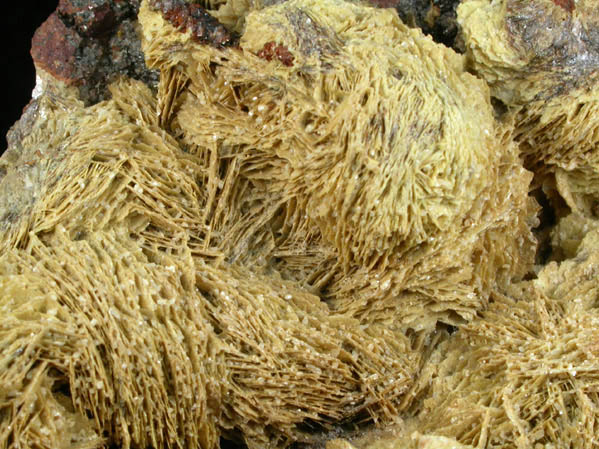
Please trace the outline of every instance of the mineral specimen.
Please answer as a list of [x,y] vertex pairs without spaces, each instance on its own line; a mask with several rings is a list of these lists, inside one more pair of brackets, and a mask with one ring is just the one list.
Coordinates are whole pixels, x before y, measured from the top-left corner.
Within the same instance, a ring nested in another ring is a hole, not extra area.
[[[536,444],[595,444],[598,366],[595,274],[598,233],[595,220],[577,210],[547,232],[562,262],[534,268],[538,204],[528,195],[532,176],[518,157],[524,146],[506,84],[486,82],[467,72],[475,53],[465,24],[469,56],[462,56],[401,22],[396,12],[340,0],[222,1],[143,0],[131,27],[139,26],[145,73],[160,73],[158,85],[128,70],[111,72],[92,91],[84,89],[77,52],[112,39],[121,1],[63,1],[33,42],[40,79],[34,98],[9,137],[10,146],[0,163],[0,447],[219,447],[222,438],[253,448],[321,445],[331,438],[328,448],[457,447],[532,447]],[[496,119],[490,93],[504,100],[511,118]],[[574,15],[568,3],[558,2],[559,9]],[[536,100],[526,99],[518,114]]]

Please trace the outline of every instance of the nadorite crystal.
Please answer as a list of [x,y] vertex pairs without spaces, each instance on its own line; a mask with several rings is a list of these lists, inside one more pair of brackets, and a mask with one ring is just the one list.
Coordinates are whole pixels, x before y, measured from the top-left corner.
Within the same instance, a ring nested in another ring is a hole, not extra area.
[[[252,448],[283,447],[296,443],[323,443],[332,430],[418,417],[425,406],[444,397],[430,363],[442,347],[451,347],[484,325],[482,314],[533,271],[537,204],[527,196],[532,174],[522,167],[509,125],[495,121],[487,84],[466,71],[465,58],[401,23],[395,12],[338,0],[293,0],[269,6],[234,0],[212,12],[183,1],[143,1],[140,8],[141,43],[149,69],[161,72],[157,90],[125,76],[110,85],[110,99],[87,107],[73,88],[62,85],[40,67],[40,94],[29,107],[22,137],[0,161],[0,447],[219,447],[221,437],[244,443]],[[426,433],[437,423],[445,437],[434,441],[473,441],[436,418],[420,427]]]

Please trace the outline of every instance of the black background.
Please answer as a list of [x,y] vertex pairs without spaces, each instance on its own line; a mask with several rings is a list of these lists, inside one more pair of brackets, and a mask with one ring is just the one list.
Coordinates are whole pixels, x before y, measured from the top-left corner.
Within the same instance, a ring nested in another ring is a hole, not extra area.
[[5,137],[8,130],[20,117],[23,109],[30,100],[32,91],[35,85],[35,70],[30,54],[31,40],[35,31],[55,9],[58,4],[58,0],[46,0],[30,1],[26,0],[14,1],[9,0],[3,3],[2,17],[3,15],[2,40],[0,66],[3,71],[1,85],[2,89],[1,126],[0,132],[2,136],[0,143],[0,153],[3,153],[7,146]]

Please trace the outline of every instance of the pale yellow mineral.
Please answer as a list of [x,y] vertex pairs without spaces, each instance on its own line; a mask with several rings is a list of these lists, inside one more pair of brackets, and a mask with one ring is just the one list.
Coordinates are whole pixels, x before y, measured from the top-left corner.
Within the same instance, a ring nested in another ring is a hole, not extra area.
[[[236,233],[222,241],[228,252],[255,267],[265,266],[324,295],[332,309],[371,322],[387,321],[397,327],[431,331],[439,320],[452,323],[471,319],[494,285],[524,276],[531,266],[535,245],[530,232],[537,209],[527,195],[531,175],[523,169],[505,129],[494,122],[487,86],[464,70],[464,58],[400,23],[393,11],[368,8],[349,3],[304,0],[288,2],[249,13],[239,47],[226,49],[195,45],[191,35],[179,33],[155,11],[143,4],[139,18],[144,27],[143,47],[150,66],[161,69],[163,84],[183,86],[177,98],[169,98],[162,115],[190,152],[209,162],[213,174],[220,170],[223,188],[214,181],[207,183],[212,198],[220,190],[228,195],[207,209],[213,214],[212,229],[220,229],[224,209],[237,224]],[[279,217],[266,236],[251,240],[271,244],[277,257],[268,265],[265,244],[251,248],[249,229],[257,230],[278,213]],[[275,207],[252,209],[255,215],[237,219],[229,212],[248,208],[228,201],[249,202],[252,195]]]
[[558,263],[552,262],[543,269],[536,280],[512,285],[504,294],[497,294],[481,318],[461,328],[453,340],[438,347],[421,374],[420,383],[429,379],[432,383],[419,411],[421,422],[420,431],[438,433],[478,447],[525,448],[548,447],[594,447],[599,426],[597,383],[599,376],[599,326],[597,276],[599,265],[599,234],[596,229],[588,232],[578,247],[574,258]]
[[[216,449],[224,437],[253,448],[286,447],[294,443],[322,444],[337,427],[397,424],[404,417],[417,417],[417,427],[396,437],[416,448],[536,441],[540,427],[560,410],[568,411],[569,425],[596,403],[592,392],[574,390],[569,364],[588,385],[596,374],[589,308],[562,310],[546,290],[518,283],[532,270],[536,244],[530,229],[536,224],[537,204],[527,196],[532,174],[522,167],[508,125],[495,122],[487,84],[467,72],[464,58],[401,23],[394,12],[338,0],[293,0],[275,5],[213,2],[213,14],[241,33],[238,44],[209,46],[197,41],[191,28],[173,26],[155,2],[143,1],[139,15],[147,64],[162,73],[156,93],[137,80],[120,79],[111,86],[112,99],[87,108],[71,92],[49,86],[36,101],[30,133],[0,161],[0,447],[196,447]],[[508,392],[503,374],[523,371],[513,365],[521,345],[533,372],[521,377],[532,398]],[[545,384],[558,390],[546,391],[537,371],[542,356],[561,370]],[[561,331],[583,350],[558,350],[556,337]],[[562,409],[539,410],[540,404],[567,395]]]
[[326,449],[473,449],[473,446],[462,444],[452,438],[432,434],[426,435],[421,434],[417,431],[411,431],[407,429],[411,426],[402,429],[403,425],[398,427],[392,427],[383,432],[377,430],[368,432],[362,436],[351,441],[343,439],[337,439],[329,441],[326,446]]

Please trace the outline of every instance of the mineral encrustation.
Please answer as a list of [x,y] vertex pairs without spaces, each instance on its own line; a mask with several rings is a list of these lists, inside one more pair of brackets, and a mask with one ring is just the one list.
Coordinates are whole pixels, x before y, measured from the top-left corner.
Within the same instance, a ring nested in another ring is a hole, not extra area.
[[[508,110],[504,120],[514,122],[514,138],[518,143],[526,167],[535,171],[539,184],[548,184],[557,189],[570,208],[582,213],[597,215],[597,202],[599,198],[599,136],[597,132],[599,107],[599,8],[594,0],[537,0],[531,1],[509,0],[496,1],[484,0],[466,0],[458,7],[458,20],[461,25],[469,64],[476,73],[490,85],[492,95]],[[547,183],[548,174],[552,179]]]
[[[503,23],[516,24],[522,2],[463,1],[458,10],[467,55],[461,55],[421,32],[420,19],[404,25],[396,11],[340,0],[189,2],[181,0],[64,0],[34,37],[33,52],[39,77],[34,97],[9,136],[9,147],[0,162],[0,447],[82,448],[117,447],[196,447],[216,449],[224,439],[253,448],[282,448],[294,445],[340,448],[559,447],[595,447],[599,423],[596,266],[599,225],[585,206],[560,215],[546,236],[557,261],[539,267],[535,234],[539,206],[529,193],[533,176],[551,178],[567,207],[578,200],[573,169],[593,173],[594,146],[583,149],[584,161],[562,145],[549,148],[553,132],[574,133],[561,118],[550,129],[525,125],[548,104],[594,84],[567,56],[581,45],[592,54],[592,41],[547,40],[538,66],[519,62],[518,43],[508,31],[499,45],[514,67],[498,64],[481,35]],[[588,34],[594,11],[584,2],[539,2],[555,21],[566,14]],[[431,2],[430,28],[438,17],[454,17],[456,2]],[[546,74],[551,70],[570,77],[564,88]],[[534,73],[542,74],[543,84],[529,91]]]

